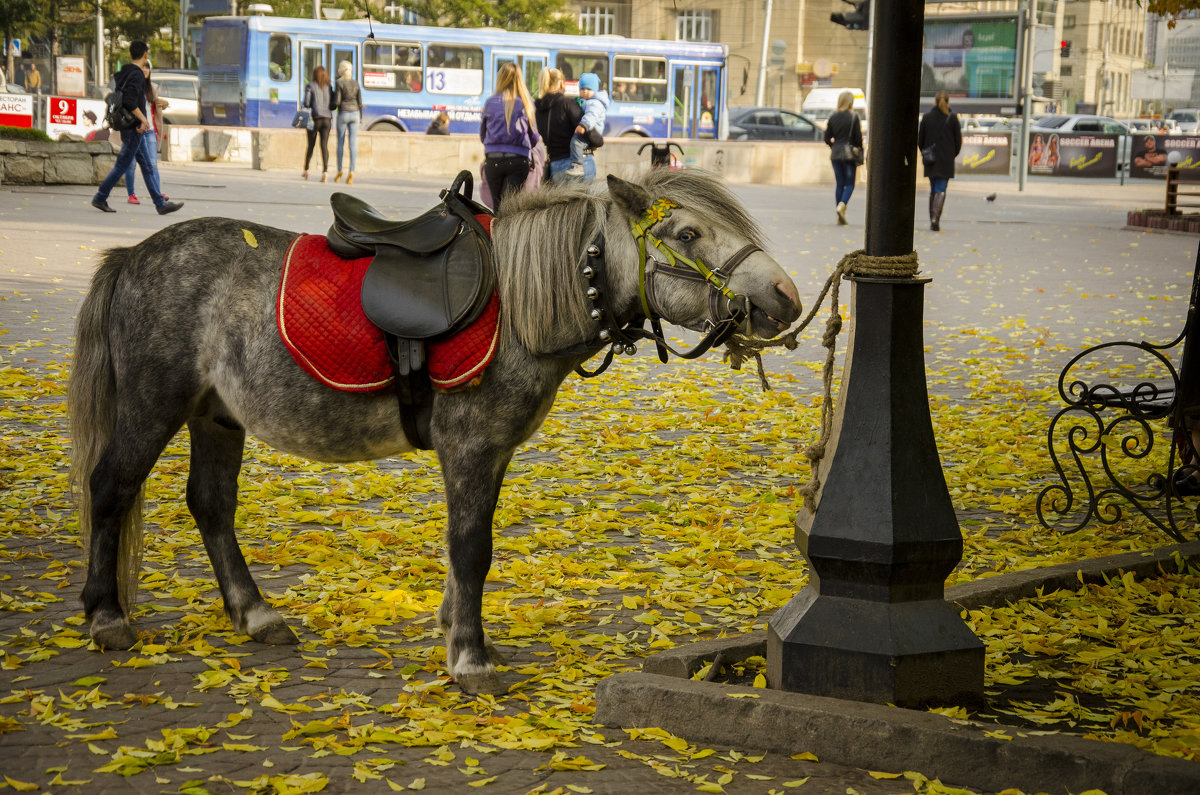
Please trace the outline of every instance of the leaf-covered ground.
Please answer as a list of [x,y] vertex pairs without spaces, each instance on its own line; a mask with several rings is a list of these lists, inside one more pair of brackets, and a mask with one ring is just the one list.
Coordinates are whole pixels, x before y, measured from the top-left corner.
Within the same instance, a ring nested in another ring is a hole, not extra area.
[[[809,476],[797,430],[818,427],[820,380],[816,368],[770,353],[772,392],[760,393],[752,373],[732,373],[715,362],[661,367],[638,357],[591,383],[569,378],[546,425],[513,461],[497,511],[495,557],[484,602],[485,625],[509,661],[502,670],[511,687],[505,697],[464,697],[443,674],[444,653],[433,616],[444,578],[441,481],[431,454],[349,466],[315,465],[250,443],[243,472],[238,524],[243,549],[264,591],[302,636],[300,649],[264,648],[231,631],[201,543],[182,499],[187,469],[187,435],[177,438],[148,481],[147,555],[135,619],[143,638],[133,653],[102,653],[90,647],[78,605],[83,565],[65,479],[69,442],[64,416],[67,352],[39,350],[36,364],[26,343],[9,345],[0,366],[0,666],[0,745],[31,753],[0,762],[9,787],[32,791],[116,787],[122,775],[139,791],[288,792],[496,787],[496,791],[628,792],[638,780],[627,763],[690,791],[784,792],[816,784],[803,773],[806,760],[699,747],[657,730],[620,732],[593,724],[594,687],[605,675],[638,669],[644,656],[688,641],[756,630],[805,583],[806,571],[792,544],[797,489]],[[1021,731],[1071,731],[1194,759],[1200,752],[1195,616],[1200,616],[1200,578],[1186,574],[1049,596],[1010,608],[972,611],[968,622],[987,645],[988,711]],[[1048,532],[1035,522],[1034,499],[1051,472],[1042,439],[1055,394],[1027,389],[1012,373],[1041,345],[1041,332],[1016,325],[997,337],[967,330],[950,341],[971,355],[934,363],[931,384],[955,383],[930,399],[939,448],[965,539],[964,561],[948,582],[1161,545],[1167,539],[1133,518],[1066,536]],[[900,778],[860,772],[856,791],[948,791],[916,772]],[[34,734],[59,746],[57,761],[20,739]]]

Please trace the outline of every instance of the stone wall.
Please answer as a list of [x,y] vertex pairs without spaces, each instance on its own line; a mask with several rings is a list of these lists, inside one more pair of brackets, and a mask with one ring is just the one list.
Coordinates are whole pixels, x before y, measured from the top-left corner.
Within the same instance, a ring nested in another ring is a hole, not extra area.
[[[729,182],[784,185],[833,184],[828,147],[822,143],[680,141],[684,151],[681,164],[723,174]],[[307,132],[296,129],[268,129],[170,126],[161,157],[165,162],[178,163],[205,160],[240,163],[259,170],[303,171]],[[483,146],[476,135],[433,136],[393,132],[359,132],[356,173],[366,176],[397,175],[452,176],[463,168],[477,173],[483,158]],[[649,151],[639,155],[637,150],[649,140],[642,138],[609,139],[596,155],[598,173],[622,175],[649,166]],[[336,172],[336,135],[331,132],[329,144],[329,172]],[[309,173],[318,178],[321,169],[320,154],[315,150]],[[866,168],[858,169],[858,180],[865,183]],[[348,159],[344,159],[344,170],[349,170]]]
[[107,141],[83,142],[48,142],[0,140],[0,184],[74,184],[97,185],[107,174],[115,163],[117,149]]

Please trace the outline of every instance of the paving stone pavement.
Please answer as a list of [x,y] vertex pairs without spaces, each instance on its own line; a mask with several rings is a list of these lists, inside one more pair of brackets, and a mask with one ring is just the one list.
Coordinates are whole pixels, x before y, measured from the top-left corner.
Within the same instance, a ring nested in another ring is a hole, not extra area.
[[[278,672],[269,692],[283,704],[318,704],[318,713],[289,715],[265,708],[197,743],[205,752],[161,764],[129,777],[95,772],[119,746],[164,742],[163,755],[173,751],[163,732],[218,727],[243,709],[223,688],[197,690],[197,677],[212,668],[209,658],[172,652],[170,665],[123,667],[135,655],[65,647],[50,661],[0,671],[0,774],[50,792],[180,792],[187,782],[203,781],[210,792],[232,792],[263,776],[324,774],[327,792],[389,792],[395,786],[456,793],[491,777],[483,792],[569,791],[607,793],[696,791],[698,784],[677,774],[703,775],[729,792],[896,793],[914,789],[907,779],[884,779],[833,763],[758,754],[751,748],[713,748],[710,755],[681,756],[660,743],[599,727],[573,751],[604,767],[598,770],[551,770],[549,752],[477,747],[461,742],[414,747],[379,740],[355,756],[258,747],[255,738],[283,736],[294,722],[347,714],[354,704],[338,694],[356,694],[378,704],[403,704],[413,697],[412,681],[368,666],[381,659],[376,650],[349,646],[332,649],[289,617],[302,635],[302,647],[264,647],[228,632],[209,640],[244,671]],[[1107,323],[1126,324],[1153,338],[1170,339],[1182,324],[1196,249],[1195,237],[1122,230],[1125,211],[1159,204],[1163,189],[1160,183],[1033,182],[1023,195],[1009,181],[953,181],[941,236],[919,229],[915,238],[925,274],[933,277],[925,312],[931,393],[961,398],[968,386],[956,380],[939,381],[940,365],[961,359],[975,333],[994,333],[1027,351],[1007,364],[1013,377],[1033,384],[1056,375],[1061,359],[1039,351],[1077,346]],[[329,223],[327,196],[340,186],[300,182],[297,174],[262,173],[212,164],[162,167],[164,187],[185,209],[162,219],[149,208],[120,205],[117,215],[102,215],[88,207],[89,190],[76,187],[0,187],[0,346],[18,346],[9,363],[34,371],[51,368],[69,346],[78,305],[100,250],[130,244],[181,218],[221,214],[302,231],[321,232]],[[83,582],[78,546],[65,536],[38,538],[5,532],[0,539],[0,633],[0,651],[12,655],[28,636],[79,625],[78,598]],[[807,302],[841,255],[861,245],[865,187],[851,201],[848,227],[836,227],[827,189],[742,186],[736,189],[763,224],[778,259],[793,273]],[[394,217],[408,217],[434,204],[442,179],[355,184],[353,192]],[[142,615],[139,628],[153,640],[189,639],[168,599],[161,611]],[[255,567],[266,588],[281,591],[310,573],[304,566],[278,571]],[[524,709],[518,697],[509,703],[478,699],[479,724]],[[821,351],[809,340],[794,364],[772,364],[804,375]],[[12,604],[32,592],[49,592],[59,599],[24,613]],[[513,668],[537,660],[540,648],[501,649]],[[383,778],[365,777],[355,766],[365,756],[382,760]],[[0,428],[8,434],[24,408],[4,402]],[[30,690],[58,698],[59,709],[42,714]],[[322,656],[322,681],[304,681],[312,654]],[[0,462],[0,499],[14,470],[11,462]],[[605,632],[632,625],[624,613]],[[206,570],[183,568],[181,577],[205,577]],[[78,681],[104,676],[96,691]],[[60,707],[64,697],[78,705],[68,716]],[[119,740],[101,734],[110,721]]]

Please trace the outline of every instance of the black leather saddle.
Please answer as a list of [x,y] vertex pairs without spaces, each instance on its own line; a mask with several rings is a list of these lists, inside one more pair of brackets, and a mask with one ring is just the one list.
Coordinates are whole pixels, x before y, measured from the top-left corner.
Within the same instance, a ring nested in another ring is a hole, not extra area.
[[335,219],[326,236],[330,249],[343,258],[374,256],[363,279],[361,299],[365,316],[385,333],[396,374],[396,385],[406,435],[414,446],[430,450],[428,423],[432,405],[432,392],[425,364],[425,342],[457,332],[475,320],[486,307],[496,287],[490,236],[475,216],[492,214],[490,210],[471,199],[473,180],[470,172],[463,170],[440,196],[443,202],[416,218],[400,221],[389,220],[364,201],[345,193],[334,193],[330,198]]

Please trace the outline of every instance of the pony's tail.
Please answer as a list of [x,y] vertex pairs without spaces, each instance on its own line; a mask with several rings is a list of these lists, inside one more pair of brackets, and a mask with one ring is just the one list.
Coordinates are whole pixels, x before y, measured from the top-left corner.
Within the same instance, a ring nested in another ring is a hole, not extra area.
[[[80,308],[76,332],[76,344],[68,390],[68,410],[72,440],[70,485],[79,513],[79,524],[85,561],[91,558],[91,476],[112,436],[116,420],[116,385],[109,337],[111,304],[118,278],[129,257],[130,248],[116,248],[106,251],[91,283],[91,287]],[[143,486],[128,512],[120,519],[117,574],[119,600],[127,615],[135,601],[141,564],[144,490]]]

